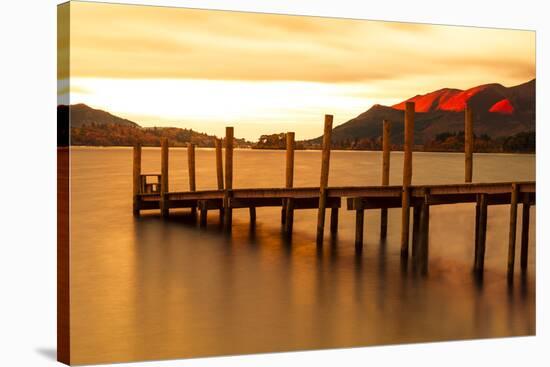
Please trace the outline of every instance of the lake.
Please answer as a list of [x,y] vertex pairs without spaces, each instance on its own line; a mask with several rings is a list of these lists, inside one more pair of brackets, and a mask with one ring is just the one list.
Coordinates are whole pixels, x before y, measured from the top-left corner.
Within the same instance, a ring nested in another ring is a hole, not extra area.
[[[506,276],[509,206],[489,206],[484,282],[476,281],[472,273],[475,204],[431,207],[429,269],[427,277],[418,276],[402,263],[400,255],[401,209],[389,209],[387,241],[379,239],[380,210],[366,211],[364,248],[361,254],[354,253],[355,214],[342,208],[337,238],[331,238],[327,227],[323,249],[315,246],[316,210],[296,210],[292,242],[285,241],[281,232],[280,208],[257,208],[257,226],[250,228],[248,209],[234,210],[232,235],[226,236],[220,229],[216,210],[209,213],[208,229],[200,230],[184,209],[164,221],[153,210],[136,219],[132,214],[132,149],[72,147],[71,176],[71,362],[81,364],[362,346],[494,337],[533,335],[535,330],[535,206],[531,210],[528,276],[522,277],[519,270],[519,235],[522,223],[519,219],[515,282],[509,286]],[[234,150],[234,188],[284,186],[285,151]],[[332,151],[329,186],[376,185],[381,182],[381,152]],[[474,154],[474,182],[535,180],[535,155]],[[461,183],[464,179],[464,154],[414,152],[413,157],[413,184]],[[319,186],[321,151],[296,151],[294,186]],[[197,190],[216,188],[215,157],[214,149],[196,149]],[[170,149],[170,191],[188,190],[186,148]],[[142,173],[160,173],[160,148],[142,148]],[[390,184],[402,183],[402,152],[392,152]]]

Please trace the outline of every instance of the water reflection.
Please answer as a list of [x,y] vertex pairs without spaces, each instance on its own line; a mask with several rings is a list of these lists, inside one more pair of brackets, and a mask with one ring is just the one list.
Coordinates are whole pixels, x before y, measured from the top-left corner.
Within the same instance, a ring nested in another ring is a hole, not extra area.
[[[365,236],[363,252],[356,252],[354,245],[354,215],[341,209],[338,235],[326,234],[324,246],[315,246],[316,210],[296,211],[292,238],[281,231],[280,208],[257,208],[257,223],[250,226],[248,210],[234,210],[234,228],[229,235],[222,230],[217,211],[210,212],[207,229],[198,228],[195,219],[184,210],[164,221],[154,212],[135,219],[131,213],[131,151],[123,149],[77,149],[73,157],[73,188],[72,311],[73,355],[76,363],[91,363],[324,348],[533,334],[535,330],[534,224],[529,251],[529,267],[526,276],[517,272],[514,282],[508,283],[506,278],[507,232],[508,211],[504,207],[492,208],[488,230],[486,271],[482,282],[472,275],[473,247],[473,206],[439,207],[432,211],[429,273],[424,277],[418,276],[401,257],[399,245],[400,211],[389,209],[387,239],[380,240],[379,212],[368,211],[365,216]],[[282,165],[285,153],[236,151],[236,185],[276,186],[280,174],[263,168]],[[354,161],[366,161],[378,171],[379,155],[367,152],[333,152],[333,184],[374,184],[377,173],[353,169]],[[478,167],[507,166],[507,170],[491,169],[477,173],[481,180],[534,179],[534,157],[509,155],[506,160],[493,156],[480,159]],[[462,174],[462,155],[416,155],[415,166],[421,172],[435,172],[431,166],[441,167],[443,175],[432,176],[435,181],[453,180]],[[318,155],[311,152],[297,152],[296,180],[301,186],[314,185],[318,180]],[[213,151],[197,149],[197,162],[202,168],[196,184],[202,189],[215,184]],[[185,150],[173,150],[170,158],[172,187],[184,189],[186,173]],[[158,150],[144,149],[144,170],[155,171],[158,166]],[[262,154],[261,165],[252,170],[248,168]],[[399,167],[397,154],[391,167]],[[503,177],[503,171],[514,177]]]

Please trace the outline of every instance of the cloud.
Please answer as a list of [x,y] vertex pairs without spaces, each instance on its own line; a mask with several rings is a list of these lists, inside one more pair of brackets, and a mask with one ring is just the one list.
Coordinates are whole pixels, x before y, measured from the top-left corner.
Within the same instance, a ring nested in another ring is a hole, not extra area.
[[534,77],[535,63],[535,32],[413,24],[328,18],[308,17],[141,6],[71,2],[71,76],[115,78],[168,78],[261,81],[288,80],[337,83],[350,82],[370,82],[449,74],[469,74],[504,82],[517,82]]

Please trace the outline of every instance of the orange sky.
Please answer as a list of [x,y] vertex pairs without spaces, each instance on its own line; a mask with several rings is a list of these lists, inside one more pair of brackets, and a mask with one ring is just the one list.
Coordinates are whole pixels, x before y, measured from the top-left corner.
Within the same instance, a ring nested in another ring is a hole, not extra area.
[[[392,104],[412,96],[445,87],[466,88],[481,84],[496,82],[509,86],[522,83],[535,77],[535,32],[529,31],[503,30],[342,19],[290,16],[145,6],[71,2],[70,103],[85,103],[133,120],[144,126],[178,126],[221,135],[226,125],[235,125],[236,136],[257,140],[261,133],[296,131],[298,140],[321,135],[323,114],[334,113],[336,126],[368,109],[375,103]],[[63,81],[69,75],[62,71],[57,77]]]

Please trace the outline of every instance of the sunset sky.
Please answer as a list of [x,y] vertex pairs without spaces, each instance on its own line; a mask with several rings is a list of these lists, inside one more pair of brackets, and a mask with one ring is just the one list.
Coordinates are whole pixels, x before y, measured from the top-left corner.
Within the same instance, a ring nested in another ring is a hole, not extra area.
[[[376,104],[390,105],[415,95],[446,87],[466,89],[480,84],[497,82],[509,87],[535,78],[535,33],[530,31],[505,30],[309,17],[127,5],[71,2],[70,70],[70,103],[84,103],[134,121],[144,126],[179,126],[222,136],[226,125],[235,126],[235,135],[256,141],[261,134],[294,131],[298,140],[322,135],[323,114],[333,114],[335,125],[342,124]],[[58,74],[61,86],[67,85],[67,73]],[[59,94],[69,93],[69,88],[61,87]]]

